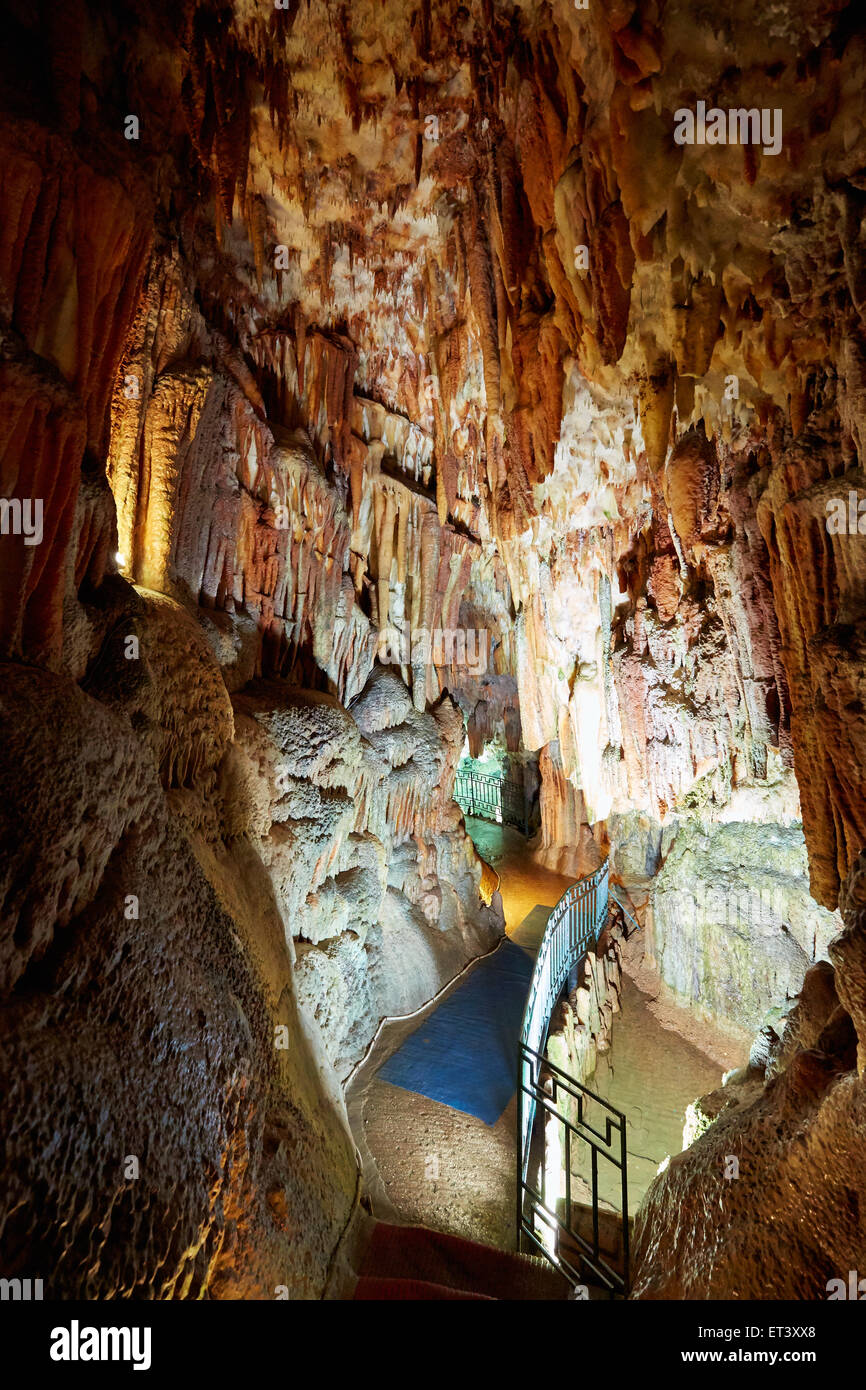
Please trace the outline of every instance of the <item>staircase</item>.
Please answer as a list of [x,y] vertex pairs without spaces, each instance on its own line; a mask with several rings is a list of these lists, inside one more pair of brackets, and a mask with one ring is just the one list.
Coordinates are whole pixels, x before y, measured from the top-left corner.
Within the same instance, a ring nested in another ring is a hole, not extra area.
[[566,1300],[569,1296],[569,1282],[541,1259],[505,1252],[483,1244],[420,1227],[401,1226],[376,1222],[362,1255],[354,1300]]

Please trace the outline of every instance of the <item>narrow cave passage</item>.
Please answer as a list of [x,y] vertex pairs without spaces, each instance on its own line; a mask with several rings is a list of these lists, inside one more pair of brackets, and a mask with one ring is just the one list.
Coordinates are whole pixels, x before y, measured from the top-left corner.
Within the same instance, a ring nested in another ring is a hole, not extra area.
[[[163,0],[5,0],[0,49],[0,1304],[119,1306],[471,1299],[575,1301],[584,1284],[631,1328],[643,1303],[752,1306],[866,1297],[866,28],[855,0],[718,0]],[[81,1359],[64,1323],[56,1361]]]
[[[490,1243],[508,1251],[515,1249],[516,1105],[513,1077],[516,1067],[516,1040],[520,1021],[507,1036],[489,1036],[487,1044],[502,1056],[512,1075],[508,1103],[492,1123],[404,1087],[393,1085],[379,1074],[386,1059],[392,1056],[438,1007],[435,1003],[408,1023],[388,1024],[349,1094],[350,1114],[369,1164],[380,1202],[373,1207],[383,1216],[390,1211],[403,1219]],[[534,960],[549,910],[569,885],[569,879],[531,862],[523,835],[508,826],[470,818],[466,827],[481,855],[498,873],[507,937]],[[454,1018],[453,1048],[472,1051],[460,1023],[475,1021],[470,1003],[468,1019]],[[471,964],[465,976],[445,992],[445,999],[463,987],[477,966]],[[435,1068],[431,1076],[419,1070],[419,1080],[436,1081]],[[483,1030],[476,1041],[483,1048]]]
[[[386,1024],[347,1090],[350,1118],[362,1151],[374,1213],[383,1219],[421,1225],[512,1250],[516,1248],[514,1197],[517,1172],[517,1099],[513,1076],[502,1093],[510,1098],[500,1113],[483,1118],[469,1108],[489,1100],[494,1112],[499,1108],[480,1077],[476,1087],[444,1082],[437,1047],[478,1058],[477,1072],[483,1072],[483,1051],[502,1051],[512,1072],[517,1027],[504,1008],[502,1020],[486,1018],[465,986],[479,965],[472,963],[461,977],[415,1017]],[[688,1108],[699,1097],[718,1088],[737,1054],[731,1040],[711,1024],[699,1024],[689,1011],[674,1005],[653,1013],[654,998],[642,992],[631,976],[653,985],[642,936],[635,932],[621,942],[625,971],[602,1004],[602,1015],[588,1026],[588,1049],[576,1054],[573,1042],[576,976],[566,984],[553,1018],[548,1046],[553,1059],[591,1083],[592,1091],[628,1115],[629,1195],[636,1206],[664,1161],[682,1149]],[[507,937],[535,961],[552,910],[572,881],[537,862],[526,836],[499,821],[499,808],[491,804],[490,819],[467,817],[466,828],[481,858],[497,872]],[[592,1207],[591,1151],[576,1144],[572,1161],[573,1201]],[[596,1197],[612,1213],[622,1207],[615,1172],[602,1173]],[[450,1009],[437,1037],[425,1036],[425,1024],[459,989],[466,1006]],[[407,1064],[388,1067],[388,1058],[399,1057],[410,1037],[417,1043]]]

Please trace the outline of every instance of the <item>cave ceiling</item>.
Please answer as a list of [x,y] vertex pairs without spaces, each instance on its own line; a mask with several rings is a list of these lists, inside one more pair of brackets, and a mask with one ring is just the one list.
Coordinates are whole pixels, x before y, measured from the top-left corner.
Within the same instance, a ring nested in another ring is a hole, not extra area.
[[[10,4],[4,72],[4,370],[14,393],[38,376],[43,405],[10,416],[10,477],[53,430],[53,457],[84,455],[82,478],[64,469],[43,562],[5,580],[4,652],[76,665],[62,634],[66,552],[75,537],[75,584],[97,585],[115,562],[140,585],[255,617],[274,672],[285,675],[296,653],[347,702],[363,689],[382,629],[473,624],[486,632],[491,658],[485,675],[402,661],[418,710],[449,689],[462,706],[476,750],[498,728],[511,748],[553,745],[595,821],[630,805],[661,817],[705,775],[743,783],[797,767],[815,892],[829,906],[866,833],[857,774],[839,767],[840,753],[866,744],[855,637],[866,570],[823,525],[827,499],[858,484],[864,417],[864,37],[853,6],[831,3],[710,7],[684,3],[372,3],[143,3],[127,13],[79,1],[65,6]],[[713,132],[681,144],[683,117],[709,109]],[[741,142],[736,113],[754,111],[758,125]]]

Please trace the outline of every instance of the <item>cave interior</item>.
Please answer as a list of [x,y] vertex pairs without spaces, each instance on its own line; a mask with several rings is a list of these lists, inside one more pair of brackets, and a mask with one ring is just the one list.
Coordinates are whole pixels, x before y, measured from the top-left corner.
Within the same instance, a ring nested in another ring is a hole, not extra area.
[[[420,1230],[499,1246],[495,1296],[557,1296],[549,1272],[518,1261],[513,1234],[485,1230],[483,1190],[409,1211],[388,1161],[387,1106],[409,1135],[415,1120],[384,1092],[366,1141],[358,1080],[389,1019],[399,1032],[509,943],[569,886],[605,866],[623,909],[557,1005],[548,1054],[592,1086],[638,998],[650,999],[674,1076],[684,1039],[703,1059],[682,1064],[671,1152],[648,1170],[633,1217],[630,1299],[826,1299],[831,1283],[866,1265],[866,33],[856,2],[649,0],[150,0],[119,8],[90,0],[4,0],[0,71],[0,980],[3,1004],[0,1276],[46,1282],[56,1300],[394,1299],[396,1278],[424,1280]],[[515,1155],[481,1128],[470,1138],[512,1217]],[[471,776],[501,783],[498,817],[454,797]],[[412,1227],[385,1281],[370,1272],[390,1222]]]

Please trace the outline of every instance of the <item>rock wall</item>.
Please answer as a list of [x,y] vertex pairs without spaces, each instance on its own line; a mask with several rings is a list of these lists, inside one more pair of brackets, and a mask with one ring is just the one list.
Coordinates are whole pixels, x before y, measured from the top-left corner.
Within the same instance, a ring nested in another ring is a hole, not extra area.
[[849,1272],[862,1264],[862,1206],[866,1115],[864,1111],[863,1060],[866,1031],[862,986],[866,948],[864,929],[864,864],[861,856],[844,887],[840,905],[845,927],[828,948],[832,964],[821,961],[809,969],[795,1005],[772,1027],[765,1028],[753,1047],[749,1066],[730,1077],[722,1090],[700,1100],[692,1126],[693,1143],[669,1163],[648,1192],[637,1218],[633,1296],[643,1298],[828,1299],[848,1287]]
[[[583,793],[590,823],[645,800],[661,815],[712,763],[742,779],[761,776],[768,748],[823,771],[803,800],[813,886],[825,907],[859,844],[859,788],[835,766],[855,731],[848,634],[862,569],[856,537],[829,538],[819,522],[829,494],[856,484],[862,419],[859,81],[864,38],[835,5],[813,23],[798,0],[753,24],[732,5],[717,25],[737,35],[738,66],[723,64],[711,18],[683,3],[580,10],[563,0],[545,7],[431,4],[411,23],[399,7],[254,3],[165,7],[152,0],[120,45],[116,19],[79,4],[65,28],[39,3],[9,24],[5,188],[12,213],[3,274],[9,305],[10,398],[29,400],[21,372],[42,373],[42,392],[74,392],[52,412],[55,451],[83,449],[97,485],[105,464],[116,495],[125,572],[151,588],[182,587],[209,605],[252,613],[264,636],[263,674],[322,670],[351,699],[368,675],[375,632],[399,631],[408,654],[399,664],[420,710],[447,687],[479,733],[519,716],[527,749],[559,743],[565,777]],[[57,560],[72,522],[72,493],[52,502],[44,565],[10,595],[8,651],[20,650],[31,602],[56,652],[61,588]],[[700,95],[772,115],[779,140],[681,143],[677,125]],[[438,629],[478,637],[497,692],[479,690],[471,660],[421,659],[413,640]],[[81,564],[98,576],[112,549],[108,516],[91,512]],[[9,436],[23,459],[39,455],[36,416]],[[53,112],[35,119],[26,99],[34,84],[52,94]],[[91,216],[115,241],[77,250]],[[114,393],[107,461],[105,397]],[[18,547],[17,569],[33,571],[33,557]],[[19,465],[10,453],[8,487],[18,487]]]
[[232,798],[255,809],[257,846],[271,877],[287,936],[295,941],[297,994],[317,1021],[338,1074],[344,1075],[367,1047],[382,1017],[411,1013],[430,998],[474,956],[493,948],[502,931],[502,909],[486,907],[480,900],[482,866],[464,832],[460,812],[449,796],[463,733],[463,720],[448,701],[420,715],[399,675],[379,666],[348,712],[331,696],[288,690],[274,682],[251,682],[234,700],[238,756],[233,770]]
[[[532,842],[534,859],[542,865],[564,875],[578,878],[594,871],[602,862],[604,855],[589,825],[583,795],[565,775],[559,743],[555,742],[543,746],[539,758],[539,769],[541,780],[539,802],[541,818],[540,832]],[[600,825],[600,838],[603,842],[604,825]]]
[[[544,861],[575,870],[607,847],[646,876],[673,854],[654,903],[657,958],[671,987],[742,1025],[820,953],[828,921],[807,904],[795,822],[802,820],[812,896],[829,913],[866,837],[861,637],[864,573],[859,514],[864,423],[863,34],[850,5],[705,8],[644,0],[578,9],[568,0],[430,0],[411,13],[392,3],[143,0],[133,11],[37,0],[11,6],[0,56],[0,193],[5,211],[0,256],[0,657],[70,712],[57,781],[108,712],[132,742],[121,770],[108,733],[86,759],[97,784],[140,764],[175,874],[198,873],[219,900],[251,973],[239,995],[221,964],[212,987],[226,1012],[213,1047],[236,1051],[234,997],[261,1019],[244,1084],[256,1091],[255,1120],[234,1107],[233,1073],[219,1074],[228,1111],[210,1151],[251,1151],[250,1206],[226,1187],[227,1222],[248,1223],[263,1191],[286,1231],[301,1209],[316,1252],[285,1279],[315,1292],[347,1203],[352,1154],[337,1123],[330,1176],[315,1194],[281,1197],[260,1168],[292,1147],[263,1128],[272,1074],[261,1050],[278,1000],[293,998],[338,1072],[352,1064],[383,1009],[412,1007],[498,930],[478,895],[480,871],[448,800],[464,729],[476,755],[491,738],[540,757]],[[19,870],[7,920],[9,968],[60,969],[65,921],[97,922],[113,846],[141,850],[121,807],[98,853],[85,844],[61,865],[48,833],[34,827],[32,856],[52,891],[25,910]],[[739,824],[757,873],[757,823],[789,887],[769,936],[748,908],[758,970],[748,1001],[732,1001],[745,965],[724,963],[725,929],[707,909],[688,935],[667,892],[675,870],[704,886],[741,873],[729,842]],[[732,139],[681,141],[682,121],[702,101],[747,114]],[[278,1111],[292,1085],[305,1095],[296,1123],[311,1136],[334,1079],[311,1063],[308,1079],[275,1079]],[[203,1247],[202,1266],[171,1289],[230,1289],[242,1266]],[[210,1182],[177,1227],[191,1250]],[[125,1289],[110,1240],[96,1284]],[[8,773],[21,798],[22,741],[11,731]],[[772,119],[766,135],[745,139],[753,110]],[[111,977],[112,944],[98,929],[93,943]]]
[[[384,633],[420,712],[446,689],[458,700],[476,745],[498,730],[533,752],[558,743],[564,778],[582,795],[590,824],[637,807],[660,819],[711,769],[732,785],[763,777],[768,750],[823,772],[802,803],[813,889],[826,908],[861,842],[859,786],[838,762],[860,763],[849,634],[863,567],[856,537],[829,538],[819,519],[830,494],[856,483],[862,418],[860,33],[835,6],[812,22],[799,0],[754,23],[734,7],[716,22],[737,35],[738,66],[722,62],[711,18],[683,3],[594,7],[432,3],[411,23],[399,7],[254,3],[166,7],[142,4],[134,33],[118,44],[117,20],[80,4],[66,29],[38,5],[9,26],[7,189],[14,227],[2,276],[12,298],[9,371],[33,371],[82,397],[53,411],[79,453],[85,439],[95,488],[105,465],[118,501],[120,567],[139,582],[252,616],[262,634],[261,671],[315,684],[323,671],[344,701],[361,691]],[[681,143],[677,127],[699,97],[772,115],[779,140]],[[8,611],[33,601],[56,652],[62,586],[50,528],[34,594],[16,581]],[[100,252],[113,271],[96,278],[75,242],[97,209],[126,230]],[[113,548],[109,518],[92,497],[80,564],[96,583]],[[46,217],[61,150],[68,188],[61,222]],[[36,124],[25,95],[34,83],[53,93],[56,110]],[[72,520],[71,495],[50,509],[61,552]],[[21,650],[27,613],[10,616],[9,652]],[[453,648],[425,660],[423,644],[438,630]],[[40,454],[25,427],[12,432],[26,459]],[[113,393],[110,449],[106,458],[106,394]],[[458,635],[479,658],[453,658]],[[17,569],[33,570],[33,557],[18,547]],[[63,277],[80,260],[73,295]],[[19,280],[40,294],[14,298]]]
[[[562,1002],[552,1022],[546,1054],[554,1064],[581,1082],[589,1082],[595,1069],[598,1055],[610,1049],[614,1015],[619,1011],[622,981],[622,927],[613,920],[593,951],[589,951],[578,969],[577,985]],[[573,1122],[576,1118],[577,1104],[564,1103]]]
[[[118,92],[110,52],[120,53],[114,18],[77,4],[66,28],[37,10],[10,22],[0,174],[9,219],[0,259],[2,334],[0,469],[4,499],[39,501],[39,536],[24,533],[4,500],[2,559],[3,878],[4,1124],[10,1146],[0,1194],[5,1274],[44,1278],[49,1297],[320,1297],[360,1197],[360,1179],[338,1083],[369,1042],[382,1015],[413,1010],[502,934],[502,907],[481,897],[482,869],[450,796],[465,724],[445,686],[450,683],[471,713],[503,610],[505,579],[474,536],[445,523],[429,495],[429,441],[399,413],[354,391],[359,354],[348,337],[295,320],[291,339],[262,318],[231,249],[231,154],[220,131],[215,226],[195,214],[206,176],[188,165],[194,115],[222,21],[149,7],[128,37],[129,91]],[[456,631],[467,600],[476,646],[391,653],[379,641],[390,626]],[[30,80],[52,96],[35,120],[28,103]],[[136,135],[124,137],[128,104],[138,108]],[[40,49],[29,42],[40,23],[48,37]]]
[[486,908],[480,897],[482,870],[450,795],[464,724],[448,700],[419,715],[398,675],[379,666],[350,714],[334,696],[254,679],[231,699],[213,648],[237,655],[208,615],[115,577],[101,587],[91,626],[100,634],[81,681],[34,667],[5,665],[2,697],[4,822],[4,1122],[12,1157],[3,1174],[4,1268],[12,1275],[44,1277],[54,1297],[214,1297],[317,1297],[357,1201],[359,1180],[337,1079],[366,1048],[382,1015],[410,1012],[502,934],[501,907]]
[[[4,1275],[43,1278],[46,1298],[132,1298],[273,1297],[281,1285],[295,1298],[318,1297],[358,1195],[354,1147],[325,1057],[303,1017],[278,903],[249,831],[249,809],[226,801],[220,783],[233,732],[230,701],[194,620],[170,604],[140,600],[125,586],[112,586],[119,626],[101,649],[95,681],[113,697],[104,701],[63,674],[11,663],[3,666],[3,1076],[2,1122],[8,1150],[1,1183]],[[138,663],[125,661],[122,634],[138,620],[151,639]]]
[[647,964],[654,966],[673,1000],[697,1016],[731,1030],[745,1041],[759,1029],[769,1013],[797,995],[807,969],[818,959],[827,959],[827,947],[840,928],[839,916],[819,907],[810,895],[806,849],[801,824],[734,820],[704,824],[692,819],[681,826],[652,888],[645,923]]

